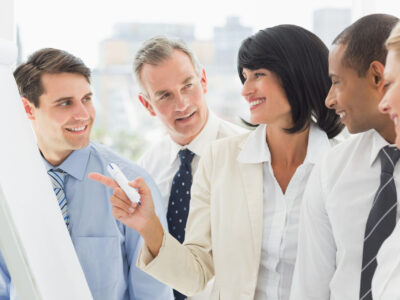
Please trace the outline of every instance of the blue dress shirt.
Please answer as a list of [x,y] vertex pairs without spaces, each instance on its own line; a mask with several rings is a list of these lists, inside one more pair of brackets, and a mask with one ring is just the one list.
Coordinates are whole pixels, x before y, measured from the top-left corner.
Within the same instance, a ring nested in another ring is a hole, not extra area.
[[[103,146],[95,143],[90,143],[89,147],[79,150],[73,151],[62,164],[57,167],[67,173],[65,180],[65,190],[70,218],[70,232],[72,241],[94,300],[106,300],[161,299],[173,299],[172,289],[159,282],[136,267],[137,256],[142,245],[143,241],[138,232],[124,225],[112,217],[112,207],[109,201],[113,191],[101,184],[88,178],[88,173],[95,172],[107,175],[106,166],[112,162],[117,164],[128,179],[132,180],[139,176],[143,177],[151,189],[157,213],[164,227],[167,228],[164,210],[161,195],[155,183],[148,173],[140,167]],[[0,256],[0,300],[7,299],[16,299],[13,287],[2,257]],[[47,170],[54,168],[45,160]]]

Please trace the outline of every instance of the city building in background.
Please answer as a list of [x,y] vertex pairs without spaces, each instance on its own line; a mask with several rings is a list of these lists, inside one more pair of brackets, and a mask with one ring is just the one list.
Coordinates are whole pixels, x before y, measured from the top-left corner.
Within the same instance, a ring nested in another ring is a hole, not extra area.
[[328,48],[330,47],[334,39],[341,31],[352,23],[352,12],[350,8],[325,8],[314,11],[313,16],[313,27],[312,31],[318,36],[319,36]]
[[[247,37],[251,35],[253,31],[252,28],[241,25],[239,16],[232,16],[227,18],[225,26],[219,27],[215,27],[213,31],[213,42],[215,46],[215,58],[214,65],[215,67],[222,68],[232,73],[236,73],[236,58],[237,52],[240,46],[242,41]],[[217,65],[215,62],[219,62]]]

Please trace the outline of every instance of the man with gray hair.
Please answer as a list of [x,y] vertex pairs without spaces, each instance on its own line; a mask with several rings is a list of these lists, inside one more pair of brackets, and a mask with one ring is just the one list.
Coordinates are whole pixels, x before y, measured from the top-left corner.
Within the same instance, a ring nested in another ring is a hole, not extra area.
[[[200,158],[210,143],[217,139],[235,135],[245,131],[241,128],[218,118],[208,109],[205,97],[207,90],[207,82],[206,73],[191,50],[182,41],[161,37],[155,37],[146,41],[136,55],[134,63],[135,76],[140,87],[139,99],[150,115],[158,117],[163,124],[168,134],[147,151],[138,163],[149,172],[156,182],[161,192],[167,212],[167,220],[170,233],[180,242],[184,241],[186,223],[189,211],[190,199],[190,189],[192,182],[192,176],[196,170]],[[191,299],[208,299],[209,293],[205,292]],[[175,299],[185,299],[187,297],[174,290]]]

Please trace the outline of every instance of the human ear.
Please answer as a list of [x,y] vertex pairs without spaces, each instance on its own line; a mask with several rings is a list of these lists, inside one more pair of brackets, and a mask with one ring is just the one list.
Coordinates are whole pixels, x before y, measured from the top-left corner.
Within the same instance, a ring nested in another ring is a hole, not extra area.
[[152,116],[156,116],[156,114],[150,102],[146,97],[146,96],[141,93],[139,93],[138,98],[141,103]]
[[22,102],[27,116],[29,120],[35,120],[35,107],[33,103],[29,101],[26,97],[22,97]]
[[201,83],[203,90],[204,94],[206,94],[208,89],[207,84],[207,78],[206,73],[204,68],[203,67],[201,74]]
[[370,64],[370,68],[369,69],[372,76],[372,83],[376,89],[380,90],[378,91],[383,91],[384,85],[384,66],[381,62],[377,61],[374,61]]

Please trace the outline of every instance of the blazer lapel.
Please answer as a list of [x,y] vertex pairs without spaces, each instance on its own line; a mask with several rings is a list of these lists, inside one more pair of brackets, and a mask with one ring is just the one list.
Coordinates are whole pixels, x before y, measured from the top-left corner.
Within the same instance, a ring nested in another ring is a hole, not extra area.
[[262,236],[263,228],[263,169],[261,163],[249,164],[251,163],[239,163],[239,166],[243,183],[247,205],[248,205],[249,216],[251,227],[253,243],[255,251],[255,256],[259,261],[261,253]]

